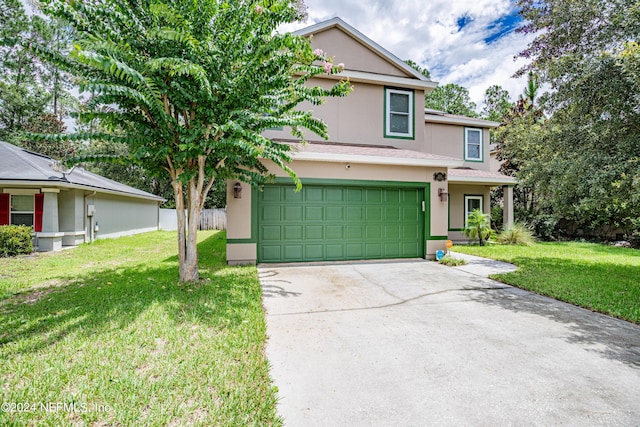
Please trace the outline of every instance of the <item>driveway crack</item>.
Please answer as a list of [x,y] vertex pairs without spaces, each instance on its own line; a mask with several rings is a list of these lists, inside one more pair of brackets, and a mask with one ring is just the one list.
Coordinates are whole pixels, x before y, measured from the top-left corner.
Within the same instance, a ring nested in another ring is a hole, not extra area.
[[341,309],[332,309],[309,311],[294,312],[288,313],[269,314],[269,317],[274,317],[298,315],[318,314],[331,313],[347,312],[362,311],[375,310],[400,306],[406,303],[418,300],[427,297],[451,292],[470,291],[489,291],[511,289],[511,287],[503,286],[505,287],[474,287],[450,289],[418,295],[418,296],[406,299],[402,299],[394,295],[389,294],[401,300],[398,302],[368,307],[345,308]]

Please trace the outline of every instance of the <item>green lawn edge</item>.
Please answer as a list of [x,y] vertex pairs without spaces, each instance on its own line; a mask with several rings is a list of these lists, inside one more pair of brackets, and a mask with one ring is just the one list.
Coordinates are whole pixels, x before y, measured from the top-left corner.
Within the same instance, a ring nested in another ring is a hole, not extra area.
[[0,355],[1,401],[7,403],[0,412],[0,425],[115,425],[138,426],[159,425],[280,426],[283,421],[276,415],[277,389],[272,383],[265,353],[266,324],[256,266],[228,266],[225,261],[226,233],[200,231],[199,236],[200,272],[203,280],[197,284],[179,284],[178,279],[176,233],[161,232],[101,241],[58,253],[0,260]]
[[576,242],[544,243],[531,246],[491,245],[482,247],[471,245],[457,245],[451,250],[511,263],[518,267],[518,271],[502,274],[490,275],[492,279],[585,308],[635,323],[640,325],[640,251],[634,249],[614,247],[602,244]]

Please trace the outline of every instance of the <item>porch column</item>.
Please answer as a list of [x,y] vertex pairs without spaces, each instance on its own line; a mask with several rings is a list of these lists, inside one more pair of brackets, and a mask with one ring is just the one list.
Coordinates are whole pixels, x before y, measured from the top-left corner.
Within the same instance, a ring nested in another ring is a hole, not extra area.
[[62,238],[65,234],[59,231],[59,220],[58,197],[60,190],[55,188],[42,188],[41,191],[44,195],[43,206],[42,232],[36,233],[38,249],[40,251],[52,251],[62,249]]
[[42,226],[42,233],[57,233],[59,229],[58,194],[60,189],[44,188],[41,190],[44,195]]
[[513,225],[514,221],[513,198],[513,186],[503,186],[503,225],[505,228]]

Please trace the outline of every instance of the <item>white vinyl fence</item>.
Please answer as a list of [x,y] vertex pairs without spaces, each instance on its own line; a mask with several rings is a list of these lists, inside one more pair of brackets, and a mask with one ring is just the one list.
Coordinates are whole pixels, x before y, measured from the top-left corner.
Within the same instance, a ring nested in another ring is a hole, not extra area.
[[[221,230],[226,230],[226,209],[204,209],[201,213],[199,228],[201,230],[210,230],[214,229]],[[160,209],[159,222],[159,226],[160,230],[173,231],[177,230],[177,217],[175,209]]]

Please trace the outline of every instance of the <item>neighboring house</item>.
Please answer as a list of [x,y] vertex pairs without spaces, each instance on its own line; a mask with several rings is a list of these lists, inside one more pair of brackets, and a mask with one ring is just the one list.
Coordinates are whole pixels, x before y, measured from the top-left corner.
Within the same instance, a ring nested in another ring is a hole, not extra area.
[[80,168],[64,171],[50,158],[0,141],[0,225],[12,224],[34,226],[35,244],[39,251],[59,250],[64,246],[72,246],[102,238],[108,238],[145,232],[158,229],[159,205],[164,202],[162,198],[108,179]]
[[437,85],[340,19],[335,18],[301,30],[297,34],[311,37],[312,46],[323,50],[345,64],[345,70],[338,76],[327,75],[315,79],[309,84],[329,86],[339,77],[348,77],[355,88],[347,97],[330,99],[320,106],[300,105],[327,123],[331,140],[326,142],[310,132],[306,136],[308,144],[304,145],[292,140],[288,129],[267,131],[264,136],[291,144],[294,150],[292,166],[303,182],[303,191],[295,192],[289,176],[268,160],[263,162],[277,177],[275,182],[259,190],[244,183],[229,181],[227,189],[227,259],[229,263],[324,261],[358,259],[405,258],[433,258],[437,250],[444,249],[446,239],[465,240],[462,231],[467,213],[477,207],[489,213],[489,195],[491,187],[505,186],[505,219],[512,222],[512,191],[513,179],[491,171],[489,160],[489,132],[497,123],[424,109],[424,96]]

